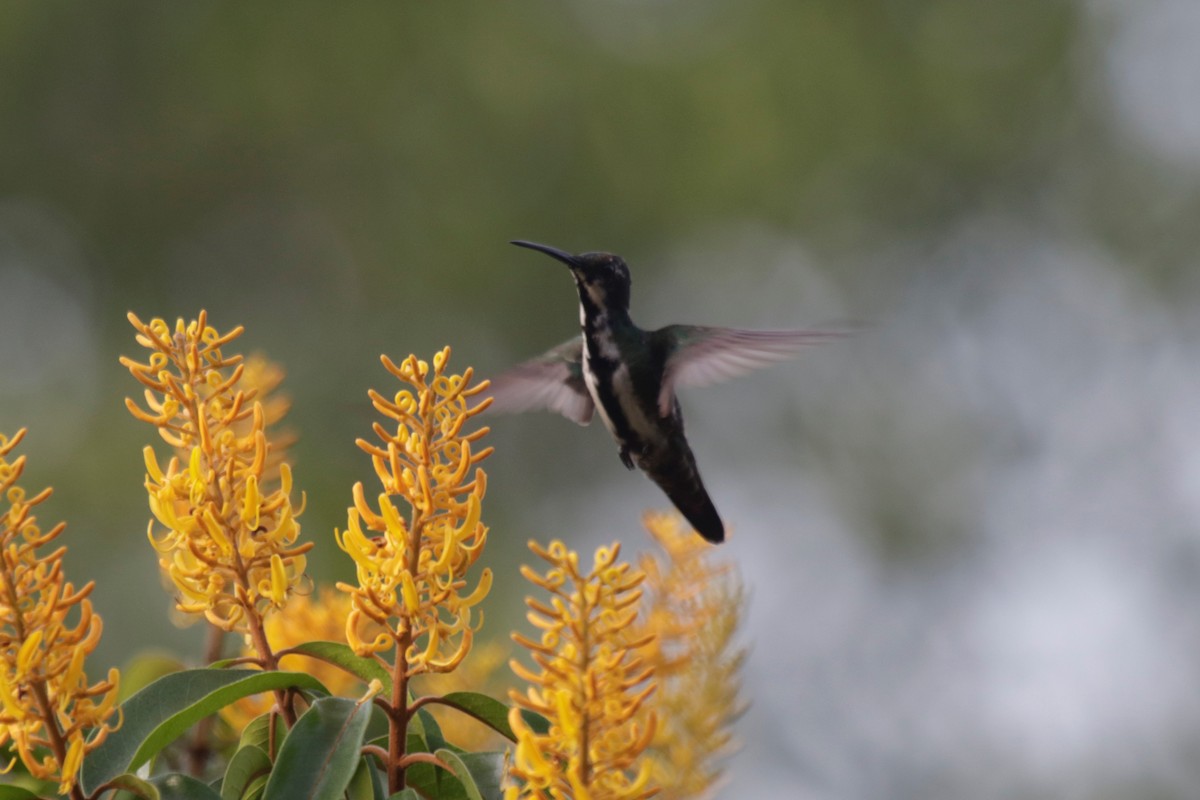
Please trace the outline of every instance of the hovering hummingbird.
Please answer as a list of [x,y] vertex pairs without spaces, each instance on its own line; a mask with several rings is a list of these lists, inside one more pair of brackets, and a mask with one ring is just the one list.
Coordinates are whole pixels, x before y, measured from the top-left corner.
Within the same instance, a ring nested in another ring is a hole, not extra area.
[[579,424],[587,426],[596,410],[618,445],[620,459],[628,469],[640,468],[657,484],[691,524],[707,540],[716,544],[724,540],[724,525],[703,484],[686,437],[676,387],[708,385],[785,358],[802,347],[846,335],[838,331],[806,330],[761,331],[673,324],[650,332],[638,327],[629,316],[631,276],[623,258],[606,252],[587,252],[576,255],[542,244],[516,239],[510,243],[541,252],[569,266],[579,294],[581,335],[534,359],[516,366],[491,380],[492,411],[513,413],[539,409],[554,411]]

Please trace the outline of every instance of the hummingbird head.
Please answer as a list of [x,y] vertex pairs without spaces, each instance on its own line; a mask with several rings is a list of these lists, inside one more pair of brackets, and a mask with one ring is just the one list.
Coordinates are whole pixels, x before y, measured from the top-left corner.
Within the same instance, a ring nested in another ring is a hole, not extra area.
[[603,252],[587,252],[574,255],[550,246],[522,240],[513,240],[512,244],[542,252],[566,264],[571,270],[582,301],[588,301],[600,309],[617,308],[623,310],[629,309],[631,278],[627,265],[620,256]]

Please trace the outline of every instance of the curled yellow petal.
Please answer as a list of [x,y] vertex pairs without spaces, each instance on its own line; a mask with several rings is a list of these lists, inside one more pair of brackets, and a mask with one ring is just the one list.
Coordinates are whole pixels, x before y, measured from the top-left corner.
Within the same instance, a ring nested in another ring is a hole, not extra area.
[[469,608],[481,602],[488,594],[492,586],[493,574],[491,568],[484,568],[480,575],[479,581],[475,589],[468,595],[460,599],[459,603],[461,607]]
[[16,661],[16,674],[20,677],[29,673],[39,655],[38,649],[41,644],[44,630],[38,629],[31,632],[18,650]]
[[233,546],[225,531],[222,521],[218,520],[211,506],[207,504],[201,511],[199,517],[201,524],[206,532],[226,556],[231,555],[233,551]]
[[76,735],[71,739],[66,756],[61,767],[61,779],[59,787],[60,794],[65,794],[69,792],[75,781],[75,777],[82,763],[84,751],[84,740],[82,735]]
[[258,481],[256,476],[252,474],[245,479],[245,489],[241,511],[241,517],[251,530],[259,527],[260,512],[262,501],[258,488]]
[[270,572],[271,576],[270,599],[278,606],[283,606],[289,584],[283,559],[277,554],[272,554],[270,564],[271,568]]
[[147,472],[151,479],[156,483],[160,484],[164,482],[164,476],[159,466],[156,455],[152,447],[146,446],[143,450],[143,456]]
[[416,584],[411,574],[406,570],[400,573],[402,593],[404,601],[405,609],[409,615],[415,615],[420,609],[420,605],[419,596]]

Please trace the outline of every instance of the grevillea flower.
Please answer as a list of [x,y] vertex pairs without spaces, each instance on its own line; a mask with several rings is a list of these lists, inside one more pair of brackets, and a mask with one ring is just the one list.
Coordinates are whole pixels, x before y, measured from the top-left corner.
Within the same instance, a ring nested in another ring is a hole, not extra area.
[[[89,684],[85,669],[86,657],[94,651],[101,638],[102,622],[87,599],[93,588],[91,581],[78,589],[64,579],[62,560],[67,548],[63,545],[47,553],[40,553],[64,531],[65,523],[43,531],[31,511],[52,494],[50,487],[30,498],[17,483],[25,465],[25,456],[9,461],[8,456],[26,433],[22,429],[10,438],[0,433],[0,748],[11,742],[18,756],[32,775],[42,779],[59,779],[59,793],[76,795],[75,780],[84,755],[98,747],[116,726],[112,721],[119,683],[118,670],[110,670],[107,680]],[[16,762],[0,766],[6,773]]]
[[648,705],[658,713],[659,724],[648,754],[653,765],[653,777],[667,800],[709,797],[723,776],[722,759],[736,749],[730,727],[745,708],[738,698],[740,683],[738,675],[746,652],[733,644],[744,606],[744,589],[731,563],[714,560],[714,549],[673,514],[647,513],[643,518],[644,525],[665,553],[665,557],[643,555],[638,564],[646,574],[647,595],[641,619],[631,629],[631,637],[650,640],[639,652],[654,667],[659,689]]
[[[436,760],[432,754],[407,754],[407,725],[416,703],[433,702],[432,696],[408,704],[409,680],[416,675],[451,672],[466,658],[483,614],[472,617],[474,607],[488,594],[492,581],[491,569],[483,569],[472,589],[467,573],[481,555],[489,531],[481,521],[481,503],[486,490],[486,474],[477,465],[493,451],[490,447],[476,450],[475,445],[489,430],[485,427],[466,433],[463,427],[491,403],[488,399],[471,406],[471,399],[487,388],[487,381],[472,386],[470,367],[462,374],[445,374],[451,350],[447,347],[433,357],[433,366],[410,355],[399,366],[383,355],[384,368],[406,385],[390,399],[372,390],[369,395],[376,409],[394,423],[393,428],[374,423],[379,445],[359,439],[356,444],[370,455],[382,489],[372,505],[361,483],[354,484],[346,531],[334,531],[337,544],[354,560],[358,585],[338,584],[353,600],[346,627],[346,639],[359,655],[371,655],[392,673],[391,700],[375,698],[390,720],[388,751],[378,753],[387,763],[389,792],[404,789],[406,768],[417,760]],[[389,649],[395,655],[390,663],[380,655]]]
[[[487,528],[480,520],[482,500],[486,490],[486,474],[476,466],[493,451],[490,447],[475,451],[473,445],[489,431],[486,427],[464,434],[464,425],[487,406],[486,401],[472,407],[468,401],[486,388],[486,382],[471,386],[472,369],[461,375],[445,375],[450,352],[448,346],[434,357],[432,366],[411,355],[398,366],[383,355],[383,365],[396,377],[413,388],[398,391],[391,400],[372,390],[369,394],[376,409],[396,423],[392,430],[377,422],[372,426],[382,444],[358,440],[357,445],[369,454],[382,486],[374,507],[360,482],[353,487],[354,505],[348,509],[347,529],[335,533],[338,544],[355,562],[358,585],[338,584],[354,598],[345,636],[360,656],[398,647],[408,675],[453,670],[468,653],[473,637],[472,610],[489,592],[493,573],[485,567],[473,589],[468,589],[467,573],[480,555],[487,538]],[[391,498],[398,495],[407,507],[408,520]],[[383,631],[364,637],[364,630],[376,631],[378,625]]]
[[302,579],[310,543],[297,544],[299,511],[291,505],[292,475],[286,462],[270,470],[272,446],[266,436],[267,415],[256,389],[242,389],[245,372],[240,355],[224,356],[221,349],[244,331],[240,326],[223,335],[208,325],[205,311],[194,321],[177,320],[174,331],[160,318],[146,324],[130,312],[138,343],[151,351],[146,364],[122,356],[121,362],[145,388],[143,408],[130,398],[125,403],[135,417],[153,425],[177,453],[163,469],[152,447],[144,448],[151,519],[147,535],[160,556],[160,564],[178,591],[177,606],[183,613],[202,615],[221,630],[245,632],[269,662],[260,620],[269,610],[282,607],[290,593]]
[[[649,636],[631,639],[628,630],[637,617],[644,573],[618,561],[619,544],[597,550],[590,572],[581,573],[577,555],[556,540],[546,549],[531,541],[530,549],[551,566],[543,575],[523,566],[522,575],[551,594],[549,604],[528,597],[529,621],[542,631],[538,642],[514,633],[513,640],[529,649],[536,671],[511,661],[512,670],[529,685],[526,693],[510,692],[515,704],[508,718],[518,737],[505,796],[507,800],[522,798],[590,800],[631,800],[653,796],[652,765],[643,755],[656,733],[656,713],[640,713],[654,690],[653,668],[637,652],[649,645]],[[537,712],[550,720],[548,733],[537,734],[519,713],[522,708]]]

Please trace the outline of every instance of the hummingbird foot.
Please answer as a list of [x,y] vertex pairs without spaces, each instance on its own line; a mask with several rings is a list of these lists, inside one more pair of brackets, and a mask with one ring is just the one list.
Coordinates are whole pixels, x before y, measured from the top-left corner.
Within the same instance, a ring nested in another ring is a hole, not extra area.
[[619,451],[619,456],[625,467],[629,470],[633,470],[635,467],[630,453],[630,449],[628,446],[622,445]]

